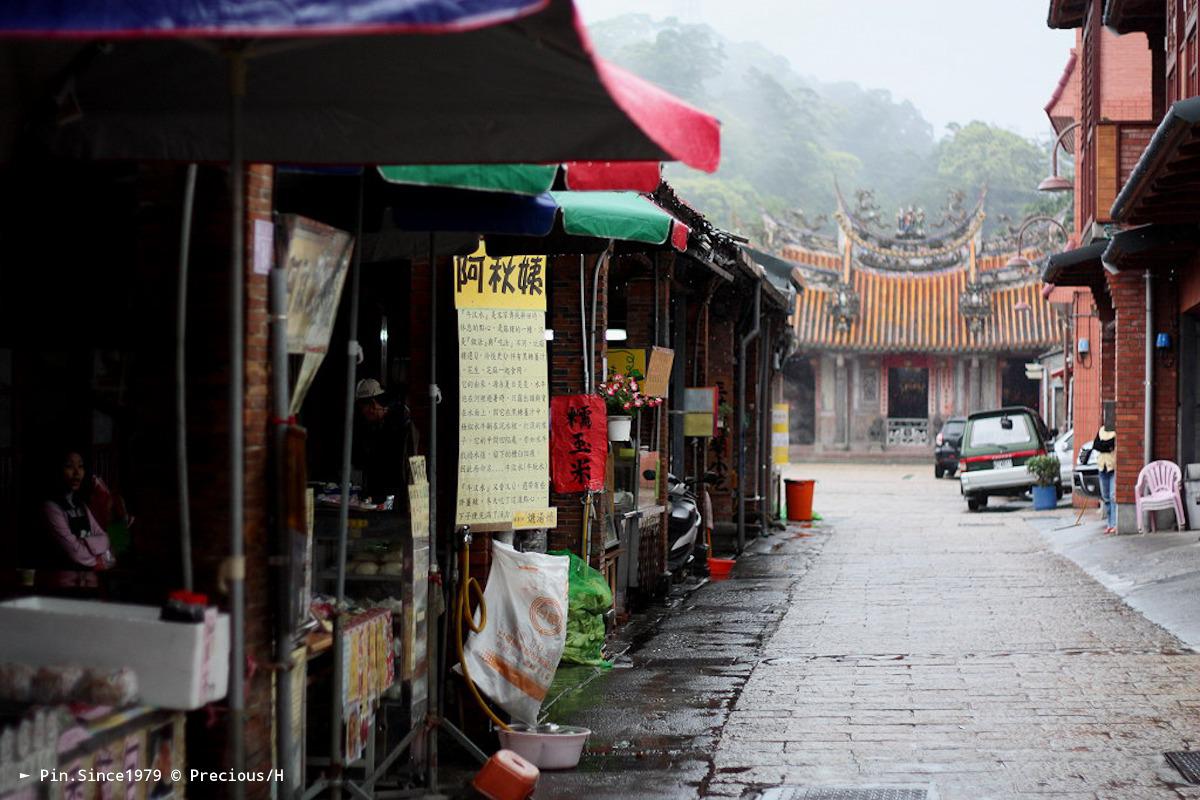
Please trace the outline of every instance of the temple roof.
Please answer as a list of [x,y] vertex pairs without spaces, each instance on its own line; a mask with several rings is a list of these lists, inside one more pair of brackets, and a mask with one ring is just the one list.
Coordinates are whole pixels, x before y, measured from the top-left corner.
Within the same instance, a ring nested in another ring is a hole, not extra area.
[[[1018,283],[979,283],[985,289],[978,297],[970,297],[969,274],[964,270],[900,276],[859,270],[852,273],[849,284],[858,300],[855,318],[846,321],[838,314],[838,285],[828,285],[823,292],[810,283],[798,299],[797,334],[801,347],[860,352],[989,352],[1045,350],[1053,346],[1058,340],[1055,312],[1042,296],[1042,285],[1035,277]],[[964,314],[964,299],[985,305],[985,312],[974,317]]]

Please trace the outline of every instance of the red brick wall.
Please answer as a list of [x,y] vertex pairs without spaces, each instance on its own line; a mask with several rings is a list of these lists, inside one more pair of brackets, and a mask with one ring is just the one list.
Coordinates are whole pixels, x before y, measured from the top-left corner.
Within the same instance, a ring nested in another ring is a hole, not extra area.
[[[1102,397],[1102,362],[1101,325],[1092,302],[1092,295],[1088,289],[1074,291],[1070,308],[1074,327],[1075,352],[1073,356],[1073,422],[1075,433],[1073,459],[1077,458],[1080,446],[1092,440],[1101,423]],[[1082,355],[1078,354],[1078,341],[1083,338],[1089,339],[1089,353]],[[1077,492],[1073,498],[1076,505],[1081,504],[1087,499]]]
[[1116,451],[1117,467],[1116,499],[1120,504],[1132,503],[1134,499],[1133,487],[1138,473],[1143,465],[1144,359],[1145,314],[1143,277],[1140,272],[1126,272],[1107,277],[1116,313],[1117,334],[1115,346],[1114,361],[1117,439]]
[[[1115,387],[1117,426],[1117,502],[1133,503],[1136,478],[1143,465],[1144,424],[1145,326],[1145,293],[1143,273],[1139,271],[1109,275],[1108,280],[1116,310]],[[1152,456],[1156,459],[1176,459],[1177,367],[1156,356],[1154,369],[1153,430]],[[1150,332],[1151,337],[1159,331],[1171,332],[1174,339],[1177,325],[1176,284],[1170,277],[1155,276],[1155,331]]]
[[[189,316],[189,459],[191,470],[191,499],[196,585],[227,609],[228,599],[217,588],[217,571],[228,554],[228,304],[228,205],[221,196],[198,195]],[[253,274],[253,220],[271,218],[273,171],[269,166],[251,166],[246,171],[247,210],[245,320],[245,451],[246,655],[262,666],[272,662],[272,619],[269,556],[267,447],[269,392],[267,277]],[[271,718],[272,706],[271,672],[260,668],[246,683],[245,738],[248,770],[269,770],[272,764]],[[216,727],[208,729],[201,713],[189,720],[188,763],[201,768],[228,767],[232,762],[228,747],[228,717],[222,714]],[[247,785],[247,798],[269,797],[270,785],[260,783]],[[190,797],[221,797],[225,791],[192,785]]]
[[[702,384],[718,387],[719,401],[735,405],[735,361],[736,309],[712,309],[706,338],[706,357]],[[733,431],[737,409],[735,414],[726,420],[718,436],[710,441],[707,461],[709,469],[717,472],[722,480],[710,490],[714,519],[719,522],[731,522],[734,518],[733,490],[737,481]]]
[[[550,358],[550,395],[578,394],[584,392],[580,297],[579,256],[563,256],[554,259],[550,269],[552,288],[548,325],[555,333]],[[549,532],[549,549],[569,549],[581,554],[582,544],[583,507],[579,493],[566,494],[551,492],[550,503],[558,509],[558,526]],[[599,274],[597,309],[595,322],[596,340],[595,358],[591,366],[595,383],[604,379],[603,366],[607,351],[604,333],[607,327],[607,267]],[[604,503],[598,498],[595,505],[600,512],[591,537],[593,557],[603,551]],[[587,256],[586,261],[586,296],[588,319],[591,328],[592,277],[595,271],[596,256]]]
[[[649,349],[655,345],[655,291],[654,268],[640,259],[629,259],[621,266],[633,271],[623,291],[626,313],[627,347]],[[644,528],[639,547],[639,580],[641,586],[651,586],[656,578],[664,571],[667,543],[665,526],[659,524],[656,535],[646,535],[648,528]],[[658,311],[660,341],[666,341],[669,329],[670,292],[673,269],[673,254],[659,254]],[[667,410],[671,405],[669,400],[658,415],[659,423],[658,436],[661,470],[665,470],[669,447],[669,431]],[[644,412],[641,426],[641,444],[652,450],[654,446],[654,412]],[[658,504],[666,505],[666,482],[664,477],[658,481],[659,491]]]
[[1146,35],[1142,33],[1132,33],[1119,36],[1104,28],[1102,35],[1100,71],[1100,119],[1123,121],[1147,120],[1152,118],[1151,97],[1152,80],[1151,55]]

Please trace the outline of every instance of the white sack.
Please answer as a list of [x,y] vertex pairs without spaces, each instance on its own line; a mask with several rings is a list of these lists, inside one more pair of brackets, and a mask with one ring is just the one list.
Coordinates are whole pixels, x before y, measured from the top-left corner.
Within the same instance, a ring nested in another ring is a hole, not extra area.
[[487,625],[481,633],[472,633],[464,646],[464,657],[471,677],[481,692],[519,721],[535,725],[540,707],[553,678],[565,646],[569,563],[568,557],[521,552],[493,539],[491,567],[484,595],[487,611]]

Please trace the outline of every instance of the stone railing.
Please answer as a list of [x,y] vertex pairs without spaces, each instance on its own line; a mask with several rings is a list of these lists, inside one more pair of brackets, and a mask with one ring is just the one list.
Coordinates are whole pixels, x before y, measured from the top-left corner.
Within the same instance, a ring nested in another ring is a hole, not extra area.
[[887,418],[886,447],[927,446],[931,445],[930,424],[929,419],[919,418]]

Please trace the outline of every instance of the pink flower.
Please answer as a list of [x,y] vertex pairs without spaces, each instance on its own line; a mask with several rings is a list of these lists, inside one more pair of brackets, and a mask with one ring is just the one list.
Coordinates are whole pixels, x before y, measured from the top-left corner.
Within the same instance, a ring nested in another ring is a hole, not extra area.
[[638,385],[636,381],[637,380],[631,380],[629,386],[630,384],[630,389],[635,391],[638,389]]
[[639,408],[643,406],[644,405],[644,401],[640,398],[636,398],[634,401],[634,406]]
[[607,389],[607,394],[610,396],[614,395],[616,391],[615,387],[611,387]]
[[630,402],[626,402],[622,405],[625,410],[629,410],[630,409],[632,404]]

